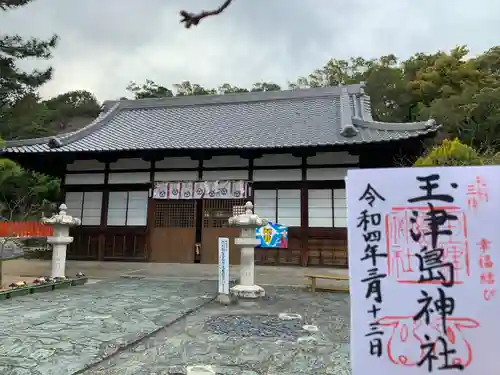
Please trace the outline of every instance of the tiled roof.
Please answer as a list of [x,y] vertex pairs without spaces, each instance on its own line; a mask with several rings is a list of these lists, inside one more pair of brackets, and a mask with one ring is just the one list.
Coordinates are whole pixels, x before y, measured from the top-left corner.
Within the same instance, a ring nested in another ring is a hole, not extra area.
[[435,132],[438,128],[434,121],[402,124],[376,122],[372,120],[369,97],[364,93],[362,84],[348,86],[284,91],[202,96],[190,96],[159,99],[127,100],[104,103],[103,112],[89,125],[77,131],[55,137],[13,141],[6,142],[5,153],[25,153],[165,149],[263,149],[311,146],[346,145],[400,140],[424,135]]

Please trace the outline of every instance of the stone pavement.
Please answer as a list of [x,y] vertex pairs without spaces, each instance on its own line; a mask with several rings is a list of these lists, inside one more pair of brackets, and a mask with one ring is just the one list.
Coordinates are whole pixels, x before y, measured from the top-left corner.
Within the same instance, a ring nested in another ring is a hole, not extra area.
[[171,323],[191,311],[210,301],[215,297],[216,287],[215,282],[185,282],[149,280],[135,280],[120,279],[104,281],[88,285],[0,301],[0,375],[71,375],[90,364],[103,359],[123,347]]
[[[224,307],[214,302],[155,334],[138,342],[83,373],[87,375],[177,375],[186,374],[186,367],[197,365],[210,366],[217,374],[232,375],[295,375],[302,374],[327,375],[349,375],[349,300],[347,294],[322,293],[313,295],[298,288],[268,287],[266,297],[254,306],[243,306],[239,305]],[[293,319],[293,314],[300,314],[300,319]],[[285,312],[289,315],[279,317]]]
[[[123,275],[142,277],[150,279],[177,279],[216,280],[218,272],[217,265],[205,264],[176,264],[154,263],[78,261],[68,261],[66,275],[73,276],[78,272],[83,272],[89,277],[95,279],[115,279]],[[297,286],[303,286],[306,282],[304,275],[309,273],[347,276],[347,270],[330,268],[316,268],[284,266],[255,266],[256,283],[260,285]],[[17,259],[5,262],[4,267],[4,278],[9,280],[28,279],[50,274],[50,261]],[[230,266],[230,273],[233,278],[239,277],[239,266]]]

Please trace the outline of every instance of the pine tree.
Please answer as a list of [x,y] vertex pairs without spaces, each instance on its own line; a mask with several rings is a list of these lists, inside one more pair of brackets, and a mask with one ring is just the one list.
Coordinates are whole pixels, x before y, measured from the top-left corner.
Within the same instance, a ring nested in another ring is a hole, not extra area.
[[[2,35],[0,32],[0,122],[15,102],[27,94],[34,94],[38,88],[49,80],[52,75],[52,67],[45,70],[35,70],[31,72],[25,72],[19,69],[16,64],[19,60],[28,58],[49,59],[58,39],[57,34],[47,40],[41,40],[36,38],[24,39],[18,35]],[[0,11],[8,11],[28,4],[34,0],[0,0]]]

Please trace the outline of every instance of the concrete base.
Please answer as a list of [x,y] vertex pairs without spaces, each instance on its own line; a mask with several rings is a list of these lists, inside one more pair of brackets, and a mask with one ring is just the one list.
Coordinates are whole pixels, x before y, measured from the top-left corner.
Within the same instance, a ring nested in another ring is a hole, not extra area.
[[248,299],[255,299],[266,296],[265,295],[265,290],[261,287],[257,285],[250,285],[252,286],[244,285],[236,285],[230,289],[231,294],[239,298]]
[[223,305],[227,306],[231,304],[232,302],[231,297],[227,294],[219,294],[217,297],[217,302]]

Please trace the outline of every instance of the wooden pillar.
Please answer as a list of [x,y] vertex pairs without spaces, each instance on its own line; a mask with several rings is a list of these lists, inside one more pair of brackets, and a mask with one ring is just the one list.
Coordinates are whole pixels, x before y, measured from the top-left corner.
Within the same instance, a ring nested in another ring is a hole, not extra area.
[[151,259],[152,249],[152,243],[151,238],[154,226],[155,206],[155,201],[153,198],[153,194],[155,179],[156,160],[154,158],[149,162],[151,163],[150,168],[150,187],[149,192],[147,212],[146,234],[146,261],[149,261]]
[[104,185],[105,187],[102,194],[102,205],[100,225],[99,232],[100,230],[98,245],[98,251],[97,260],[102,261],[104,260],[105,252],[105,243],[106,239],[105,236],[107,224],[108,209],[109,203],[109,189],[108,185],[110,169],[110,162],[106,160],[105,164],[104,175]]
[[301,247],[300,262],[301,266],[308,266],[308,226],[309,228],[308,219],[308,195],[307,172],[307,156],[302,156],[301,172],[301,179],[302,181],[300,190],[301,192],[300,198],[301,210]]

